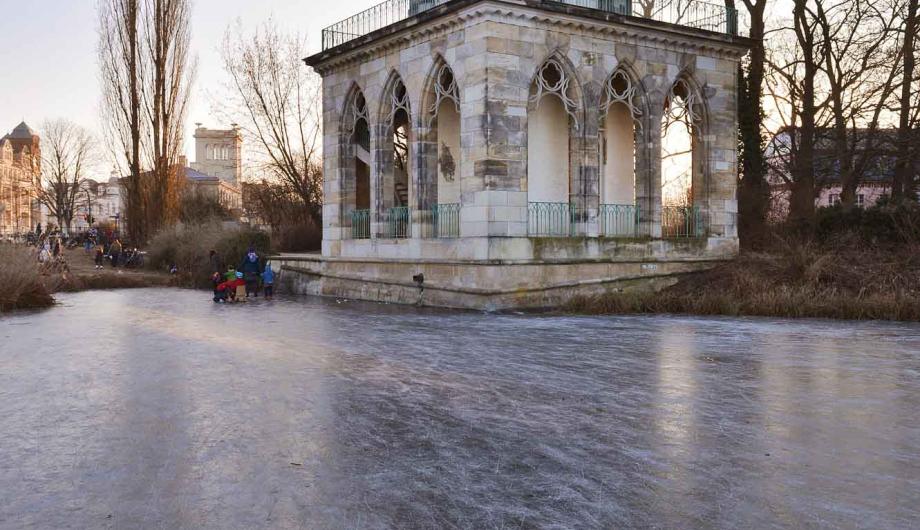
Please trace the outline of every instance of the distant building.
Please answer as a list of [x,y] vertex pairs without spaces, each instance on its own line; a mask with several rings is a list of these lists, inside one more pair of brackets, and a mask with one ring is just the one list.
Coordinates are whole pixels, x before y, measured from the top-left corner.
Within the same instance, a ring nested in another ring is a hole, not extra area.
[[226,208],[237,215],[241,212],[242,204],[241,182],[242,178],[242,155],[243,137],[239,127],[234,125],[232,129],[224,130],[214,130],[201,127],[199,123],[195,131],[196,151],[196,161],[189,166],[184,158],[179,162],[185,171],[188,186],[188,191],[216,198]]
[[20,234],[33,230],[40,219],[36,186],[40,185],[41,167],[40,137],[23,121],[11,133],[0,138],[0,235],[9,235]]
[[76,214],[73,220],[73,230],[78,233],[89,229],[92,225],[106,222],[115,224],[123,220],[124,196],[122,180],[114,170],[111,176],[107,181],[98,181],[91,179],[86,179],[82,184],[82,191],[77,201]]
[[[897,131],[893,129],[877,130],[871,144],[873,152],[869,154],[865,170],[862,174],[856,190],[856,206],[861,207],[871,207],[884,197],[890,196],[894,179],[896,160],[894,148]],[[788,162],[788,154],[792,140],[792,132],[788,128],[775,134],[765,152],[768,165],[768,180],[772,193],[771,217],[777,220],[785,219],[788,213],[791,194],[789,182],[791,178]],[[816,187],[815,206],[820,207],[833,206],[841,202],[842,188],[840,163],[834,149],[830,129],[819,129],[816,134],[814,158]],[[857,141],[853,150],[857,157],[865,153],[869,146],[867,129],[848,132]],[[913,172],[914,179],[920,179],[920,160],[916,160]]]

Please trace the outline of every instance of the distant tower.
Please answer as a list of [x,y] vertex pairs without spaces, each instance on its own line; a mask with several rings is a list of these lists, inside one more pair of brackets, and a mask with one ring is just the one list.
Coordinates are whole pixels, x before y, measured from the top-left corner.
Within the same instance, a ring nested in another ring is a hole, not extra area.
[[194,137],[196,141],[196,161],[192,165],[193,169],[206,175],[219,178],[235,186],[239,185],[242,178],[242,150],[243,138],[239,127],[235,123],[231,129],[223,130],[212,130],[198,125]]

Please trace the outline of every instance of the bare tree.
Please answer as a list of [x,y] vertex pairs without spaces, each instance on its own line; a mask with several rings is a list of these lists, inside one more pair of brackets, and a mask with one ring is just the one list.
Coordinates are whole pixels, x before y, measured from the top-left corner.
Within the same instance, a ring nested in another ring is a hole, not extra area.
[[181,181],[175,167],[183,142],[183,131],[194,68],[189,66],[190,31],[189,24],[191,13],[190,0],[99,0],[99,61],[102,90],[104,127],[116,161],[128,174],[124,181],[126,195],[125,210],[130,238],[139,243],[144,242],[163,226],[177,219],[179,208],[179,190]]
[[[765,11],[768,0],[742,0],[750,20],[749,37],[753,44],[745,67],[740,67],[739,76],[739,124],[741,139],[739,198],[739,226],[743,243],[753,243],[760,238],[764,228],[770,203],[770,193],[766,175],[766,162],[764,156],[764,111],[763,107],[764,77],[766,65],[765,46]],[[734,0],[726,0],[726,7],[734,8]]]
[[321,215],[322,198],[321,129],[321,86],[318,76],[305,67],[301,61],[306,54],[303,40],[298,36],[284,36],[270,20],[250,35],[245,33],[239,25],[228,29],[222,47],[222,56],[232,95],[229,110],[224,109],[225,114],[239,117],[244,131],[256,140],[262,159],[261,169],[273,179],[283,184],[300,199],[304,207],[315,220]]
[[833,145],[834,172],[839,176],[841,188],[841,202],[849,207],[855,205],[857,189],[871,162],[878,159],[881,147],[886,143],[879,130],[883,112],[894,89],[894,83],[899,71],[899,58],[901,51],[897,46],[892,46],[897,18],[894,9],[885,10],[882,2],[866,0],[849,0],[844,2],[832,3],[826,7],[822,1],[815,2],[815,19],[822,36],[820,68],[827,85],[828,107],[832,116],[829,143]]
[[145,241],[149,235],[146,226],[146,201],[141,174],[141,142],[144,129],[141,117],[142,63],[140,56],[140,0],[100,0],[98,5],[99,19],[99,35],[98,56],[102,97],[102,107],[103,125],[113,159],[117,165],[128,171],[123,181],[125,192],[124,210],[130,239],[138,242]]
[[916,131],[920,112],[920,92],[917,88],[918,77],[916,71],[916,63],[918,36],[920,29],[920,13],[918,13],[918,0],[908,0],[903,21],[902,51],[901,55],[903,63],[898,104],[898,132],[897,136],[895,176],[892,193],[894,198],[916,197],[916,184],[913,173],[917,158],[920,154],[916,152],[916,144],[920,142]]
[[144,96],[144,112],[150,132],[148,160],[151,166],[147,211],[147,229],[150,234],[156,233],[162,226],[178,221],[182,181],[176,167],[183,147],[183,135],[191,84],[194,77],[195,66],[189,64],[191,7],[189,0],[145,0],[144,19],[144,58],[147,64]]
[[41,127],[43,143],[42,156],[42,181],[37,188],[38,199],[57,220],[59,227],[67,233],[71,230],[77,205],[87,173],[98,160],[96,142],[89,131],[67,120],[59,119],[45,122]]

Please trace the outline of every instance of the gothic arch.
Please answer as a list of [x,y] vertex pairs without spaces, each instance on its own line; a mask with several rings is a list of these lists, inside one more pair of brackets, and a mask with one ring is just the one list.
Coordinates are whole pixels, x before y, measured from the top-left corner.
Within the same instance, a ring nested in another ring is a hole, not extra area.
[[371,133],[367,102],[363,91],[357,83],[353,83],[347,94],[341,114],[340,166],[341,208],[341,226],[350,231],[344,236],[356,239],[369,238],[372,206]]
[[461,119],[461,96],[459,82],[452,68],[440,54],[436,54],[425,83],[422,95],[417,147],[419,152],[418,206],[421,213],[422,237],[445,237],[439,227],[445,225],[437,218],[444,212],[457,212],[460,201],[460,166],[462,162],[460,137]]
[[583,105],[583,88],[576,74],[576,69],[569,59],[557,49],[540,63],[531,79],[530,85],[529,106],[530,110],[536,110],[544,98],[549,95],[555,95],[562,103],[573,122],[575,131],[579,129],[583,121],[584,110]]
[[603,82],[599,98],[599,196],[599,233],[605,237],[630,236],[638,234],[640,213],[647,208],[650,185],[649,170],[648,128],[649,107],[647,93],[642,83],[628,63],[622,61]]
[[[526,184],[529,207],[529,232],[533,235],[572,235],[577,198],[576,179],[583,166],[583,139],[579,136],[583,129],[585,112],[582,86],[570,61],[557,50],[544,59],[536,69],[529,86],[527,125],[527,161]],[[548,214],[553,220],[548,228],[542,221]],[[563,123],[567,123],[569,127],[559,127]]]
[[709,193],[709,148],[707,137],[709,118],[704,91],[690,71],[684,70],[674,80],[664,97],[661,121],[661,161],[662,233],[664,237],[698,237],[703,235],[707,201]]
[[413,147],[414,135],[413,126],[416,122],[413,118],[409,92],[407,87],[399,73],[394,68],[385,84],[380,101],[379,120],[376,130],[376,174],[375,197],[379,206],[377,214],[381,229],[380,236],[387,238],[403,238],[410,237],[410,208],[418,193],[413,189],[415,182],[413,166]]

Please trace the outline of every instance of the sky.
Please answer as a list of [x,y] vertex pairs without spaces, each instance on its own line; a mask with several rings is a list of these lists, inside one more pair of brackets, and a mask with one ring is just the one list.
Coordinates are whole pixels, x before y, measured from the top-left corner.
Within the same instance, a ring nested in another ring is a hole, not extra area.
[[[97,30],[96,0],[0,0],[0,135],[6,134],[23,120],[38,131],[44,120],[66,118],[99,134],[99,86],[96,60]],[[196,122],[210,128],[226,128],[231,124],[219,122],[211,110],[219,103],[226,77],[221,64],[219,48],[226,29],[239,20],[245,29],[251,29],[271,18],[286,33],[299,33],[307,39],[309,54],[320,50],[322,28],[366,9],[381,0],[192,0],[194,13],[192,23],[193,55],[198,61],[198,72],[192,95],[187,123],[186,152],[190,160],[194,160],[194,141],[192,137]],[[773,7],[784,7],[790,0],[778,0]]]
[[[101,130],[99,116],[99,86],[96,60],[97,28],[96,0],[0,0],[0,137],[24,120],[36,131],[46,119],[66,118],[97,133]],[[231,125],[218,122],[212,113],[213,104],[218,103],[225,77],[218,50],[227,27],[240,21],[247,30],[271,18],[284,31],[307,37],[308,52],[320,51],[322,28],[376,4],[378,0],[338,0],[331,2],[320,0],[192,0],[194,13],[192,22],[193,54],[198,60],[198,73],[192,96],[187,123],[186,153],[194,160],[194,141],[192,137],[196,121],[210,128],[222,128]]]

